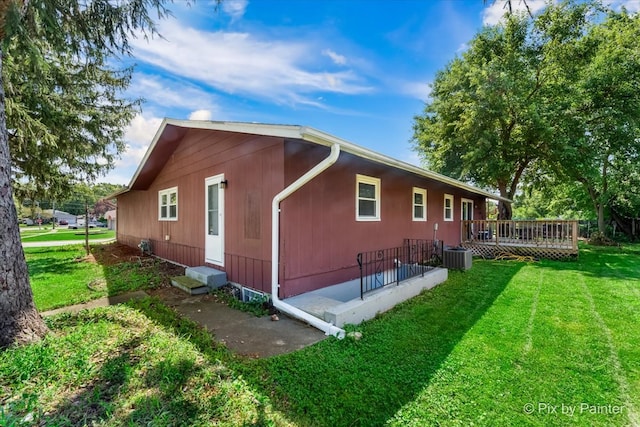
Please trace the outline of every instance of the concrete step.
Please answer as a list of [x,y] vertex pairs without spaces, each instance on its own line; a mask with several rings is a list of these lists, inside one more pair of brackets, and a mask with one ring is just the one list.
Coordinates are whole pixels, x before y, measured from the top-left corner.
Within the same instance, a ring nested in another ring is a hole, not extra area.
[[226,272],[205,266],[200,266],[196,267],[187,267],[184,274],[188,277],[198,281],[203,284],[213,289],[226,285],[228,282]]
[[314,316],[324,320],[326,310],[333,307],[343,304],[343,302],[323,296],[311,293],[307,293],[286,299],[285,302],[294,306]]
[[183,276],[171,277],[171,284],[176,287],[192,295],[204,294],[209,292],[210,288],[206,285],[197,280],[189,277]]

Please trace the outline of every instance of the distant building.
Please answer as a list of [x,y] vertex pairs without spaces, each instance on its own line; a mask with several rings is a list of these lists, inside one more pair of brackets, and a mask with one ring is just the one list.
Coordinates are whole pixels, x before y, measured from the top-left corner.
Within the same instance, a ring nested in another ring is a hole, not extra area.
[[115,210],[110,210],[106,212],[105,211],[104,217],[107,221],[107,226],[109,230],[116,230],[117,226],[117,210],[113,209]]

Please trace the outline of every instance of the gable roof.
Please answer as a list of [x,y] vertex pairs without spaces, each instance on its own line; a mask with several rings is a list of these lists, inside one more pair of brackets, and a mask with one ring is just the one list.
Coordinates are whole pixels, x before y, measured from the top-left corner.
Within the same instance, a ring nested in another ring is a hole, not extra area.
[[301,140],[329,147],[335,144],[339,144],[342,151],[352,154],[358,157],[434,180],[479,195],[496,200],[510,201],[510,200],[460,181],[370,150],[316,129],[306,126],[266,124],[242,122],[232,122],[189,120],[181,120],[165,118],[161,124],[127,188],[109,197],[114,197],[132,190],[143,190],[149,187],[178,145],[177,142],[191,129],[213,130]]

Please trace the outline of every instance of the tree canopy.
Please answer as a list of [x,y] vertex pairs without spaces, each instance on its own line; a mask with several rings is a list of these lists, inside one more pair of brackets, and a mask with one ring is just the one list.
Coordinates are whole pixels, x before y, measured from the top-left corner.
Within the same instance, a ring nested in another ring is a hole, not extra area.
[[10,2],[2,45],[6,116],[15,192],[19,192],[22,185],[29,184],[30,190],[53,199],[69,191],[70,186],[79,181],[92,181],[112,167],[115,159],[125,148],[124,129],[136,113],[140,101],[123,98],[122,92],[129,86],[132,68],[117,68],[118,56],[129,53],[128,34],[135,31],[154,31],[154,25],[146,11],[150,8],[158,10],[160,17],[166,12],[160,0],[141,0],[121,2],[95,1],[85,3],[74,0],[31,0],[18,9],[19,3]]
[[[603,225],[604,207],[621,198],[628,202],[629,180],[639,168],[638,137],[640,114],[640,81],[639,74],[640,18],[636,15],[608,10],[599,3],[567,2],[549,5],[539,16],[509,15],[498,25],[483,28],[469,44],[469,48],[438,73],[432,85],[431,100],[426,104],[424,114],[414,119],[414,145],[423,155],[429,167],[443,173],[487,187],[497,188],[502,196],[512,199],[521,191],[522,184],[540,182],[548,177],[571,188],[580,188],[591,199],[593,208]],[[511,218],[510,206],[502,204],[500,218]]]
[[46,331],[46,327],[34,306],[25,259],[20,239],[11,181],[30,182],[40,190],[46,189],[51,193],[60,193],[78,177],[85,179],[93,177],[110,164],[122,148],[123,127],[132,115],[135,102],[121,99],[120,92],[129,83],[130,69],[118,70],[111,65],[119,56],[130,53],[128,38],[155,33],[154,16],[161,19],[167,13],[164,0],[93,0],[86,2],[78,0],[9,0],[0,2],[0,231],[3,236],[0,247],[0,348],[38,340]]

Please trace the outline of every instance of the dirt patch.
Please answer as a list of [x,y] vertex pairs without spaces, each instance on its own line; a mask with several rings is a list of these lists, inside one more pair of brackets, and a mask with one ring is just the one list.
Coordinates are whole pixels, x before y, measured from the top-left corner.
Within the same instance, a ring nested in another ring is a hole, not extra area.
[[77,258],[76,261],[78,262],[97,263],[97,261],[92,253],[90,253],[90,254],[80,258]]
[[96,261],[102,265],[111,265],[126,262],[139,261],[143,258],[153,258],[149,256],[141,256],[141,250],[118,243],[110,243],[112,244],[95,245],[91,247],[92,254]]
[[146,269],[153,268],[162,279],[160,287],[173,289],[170,283],[170,278],[172,277],[184,275],[184,267],[165,261],[149,255],[143,255],[139,249],[130,247],[116,242],[116,243],[92,246],[92,256],[98,264],[105,266],[110,266],[122,263],[135,263],[140,265],[139,269]]

